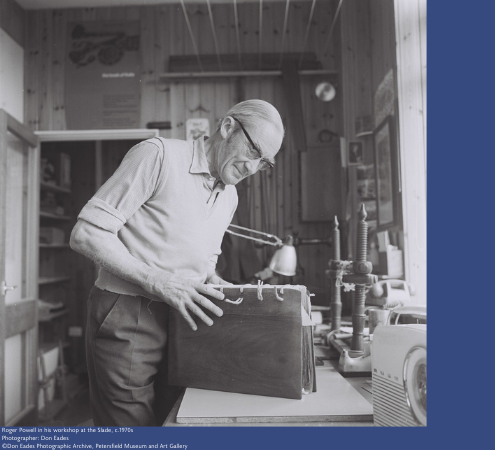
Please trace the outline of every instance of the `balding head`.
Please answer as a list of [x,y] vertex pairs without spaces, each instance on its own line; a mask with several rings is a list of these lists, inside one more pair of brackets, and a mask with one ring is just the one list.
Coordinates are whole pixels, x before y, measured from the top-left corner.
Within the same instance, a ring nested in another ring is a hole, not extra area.
[[[237,118],[248,128],[254,128],[261,123],[270,123],[283,137],[284,133],[284,126],[280,115],[277,109],[271,104],[265,101],[257,99],[251,99],[238,103],[226,113],[225,117],[230,116]],[[221,119],[219,125],[220,126],[223,119]]]

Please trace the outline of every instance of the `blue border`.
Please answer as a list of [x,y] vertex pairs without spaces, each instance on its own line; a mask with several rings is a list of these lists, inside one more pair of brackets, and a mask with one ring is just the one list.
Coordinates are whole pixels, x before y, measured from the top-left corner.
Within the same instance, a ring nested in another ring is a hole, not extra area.
[[[116,449],[135,448],[155,449],[206,450],[242,450],[246,449],[275,450],[281,449],[288,450],[324,449],[340,445],[366,449],[380,448],[395,448],[400,441],[400,449],[417,449],[429,434],[428,429],[376,428],[290,427],[270,428],[260,427],[226,428],[219,427],[183,428],[131,428],[126,433],[117,433],[115,428],[60,427],[60,432],[54,427],[49,427],[51,431],[35,432],[23,431],[21,427],[1,428],[2,439],[8,436],[16,437],[32,437],[31,441],[20,441],[25,447],[13,447],[20,444],[16,441],[2,440],[2,449],[46,449],[51,447],[55,450],[60,448],[101,450],[106,445]],[[29,426],[23,430],[30,430]]]
[[[493,427],[490,413],[488,409],[491,386],[491,371],[488,367],[486,349],[492,348],[493,336],[484,336],[483,317],[490,319],[488,327],[492,328],[493,295],[490,282],[494,277],[491,270],[492,226],[492,190],[494,149],[492,133],[495,129],[494,96],[493,20],[495,9],[494,2],[476,0],[471,2],[429,0],[428,5],[428,272],[428,381],[430,392],[428,399],[428,437],[446,447],[466,448],[484,447],[488,433]],[[476,338],[471,337],[472,330],[476,330]]]
[[[476,319],[487,315],[491,323],[493,316],[489,310],[494,297],[490,284],[492,278],[488,246],[493,247],[490,214],[493,207],[492,187],[487,184],[495,177],[491,163],[494,152],[495,109],[493,55],[495,51],[493,2],[448,0],[429,0],[428,5],[428,173],[428,364],[429,370],[428,427],[424,429],[340,428],[295,428],[291,427],[271,428],[133,428],[132,432],[118,437],[101,432],[70,434],[72,443],[151,443],[188,445],[187,450],[208,449],[324,449],[333,447],[373,449],[392,448],[473,448],[484,447],[486,431],[492,430],[493,405],[490,378],[493,356],[492,339],[484,339],[483,332]],[[485,414],[479,407],[483,403],[490,404],[491,410]],[[477,354],[477,348],[485,349],[482,355]],[[23,433],[37,437],[42,433]]]

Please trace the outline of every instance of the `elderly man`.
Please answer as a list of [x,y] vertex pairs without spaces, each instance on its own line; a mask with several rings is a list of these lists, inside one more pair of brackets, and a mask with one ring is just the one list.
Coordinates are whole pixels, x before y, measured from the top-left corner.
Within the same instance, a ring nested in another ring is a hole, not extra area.
[[283,124],[278,111],[269,103],[259,100],[248,100],[235,105],[220,122],[213,136],[190,142],[171,139],[155,138],[144,141],[130,149],[118,169],[81,211],[71,236],[71,247],[100,266],[99,276],[89,296],[86,347],[92,412],[95,426],[153,426],[162,424],[166,413],[163,409],[167,367],[166,356],[167,326],[169,307],[176,308],[193,330],[197,329],[193,316],[211,326],[214,322],[198,305],[220,318],[222,311],[204,295],[221,300],[225,295],[207,285],[227,283],[216,275],[215,268],[223,236],[237,207],[236,183],[260,170],[271,168],[284,136]]

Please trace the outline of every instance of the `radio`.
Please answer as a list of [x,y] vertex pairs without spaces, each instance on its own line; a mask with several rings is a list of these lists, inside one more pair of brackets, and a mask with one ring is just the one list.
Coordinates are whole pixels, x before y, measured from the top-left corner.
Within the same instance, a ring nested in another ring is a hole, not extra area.
[[372,371],[373,411],[375,426],[426,426],[427,412],[426,336],[426,324],[408,324],[406,325],[380,325],[374,331],[372,346]]

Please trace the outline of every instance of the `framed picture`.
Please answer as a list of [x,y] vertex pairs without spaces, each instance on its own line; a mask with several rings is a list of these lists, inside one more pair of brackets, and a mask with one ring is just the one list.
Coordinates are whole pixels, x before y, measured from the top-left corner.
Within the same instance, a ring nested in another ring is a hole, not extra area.
[[387,116],[374,132],[374,145],[376,176],[377,221],[378,229],[388,228],[396,223],[397,216],[398,194],[398,174],[396,148],[393,120],[391,116]]
[[372,200],[376,199],[376,176],[374,164],[368,165],[357,166],[357,178],[356,182],[357,194],[360,200]]
[[191,118],[186,120],[186,139],[191,141],[199,138],[204,135],[209,136],[210,132],[209,120],[206,118]]
[[362,142],[349,142],[348,153],[348,165],[362,165],[364,160],[363,146]]

